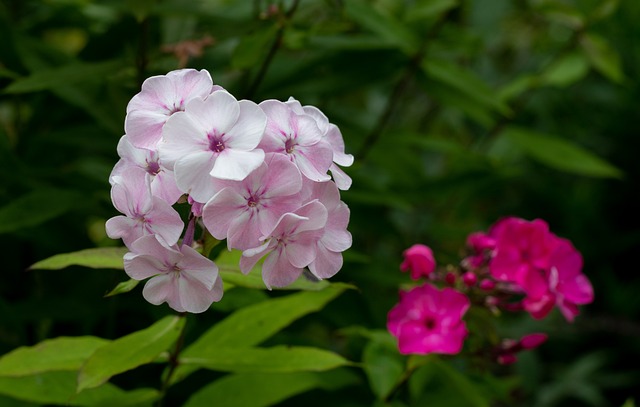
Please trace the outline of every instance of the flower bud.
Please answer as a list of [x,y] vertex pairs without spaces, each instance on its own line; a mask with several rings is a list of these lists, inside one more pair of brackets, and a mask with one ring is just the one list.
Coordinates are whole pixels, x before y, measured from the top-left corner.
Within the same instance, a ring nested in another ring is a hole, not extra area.
[[475,273],[468,271],[463,274],[462,279],[464,284],[469,287],[474,286],[477,282],[477,277]]
[[495,283],[493,280],[489,279],[483,279],[480,283],[479,285],[480,289],[484,290],[485,291],[490,291],[494,289],[496,284]]
[[524,349],[528,350],[533,349],[537,347],[546,342],[548,336],[543,333],[535,333],[529,334],[521,338],[520,342],[520,346]]
[[410,271],[410,275],[412,279],[417,280],[423,277],[427,277],[434,271],[436,264],[432,251],[429,247],[421,244],[415,244],[404,252],[404,260],[400,266],[401,271]]
[[451,272],[447,272],[444,278],[445,282],[449,285],[455,285],[456,281],[456,276],[455,274]]

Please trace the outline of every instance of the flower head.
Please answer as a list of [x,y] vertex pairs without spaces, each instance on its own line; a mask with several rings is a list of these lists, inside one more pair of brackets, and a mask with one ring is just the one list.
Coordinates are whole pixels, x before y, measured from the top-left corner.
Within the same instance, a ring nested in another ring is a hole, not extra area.
[[467,330],[462,318],[465,313],[470,306],[470,301],[465,295],[451,288],[438,289],[429,283],[416,287],[407,292],[401,292],[400,302],[388,313],[387,328],[398,339],[399,349],[402,354],[427,354],[431,353],[450,354],[456,354],[461,351]]

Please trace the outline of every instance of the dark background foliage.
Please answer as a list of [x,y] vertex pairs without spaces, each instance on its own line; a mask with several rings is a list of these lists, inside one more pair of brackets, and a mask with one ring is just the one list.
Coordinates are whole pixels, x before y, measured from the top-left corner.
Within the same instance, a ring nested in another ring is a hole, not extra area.
[[[355,182],[342,198],[350,205],[354,244],[337,279],[360,287],[330,304],[320,315],[299,321],[274,340],[331,347],[358,361],[363,347],[359,340],[336,334],[336,329],[354,325],[383,329],[387,312],[397,300],[397,287],[409,281],[397,271],[403,249],[418,241],[432,246],[439,264],[455,263],[463,252],[465,236],[507,215],[546,219],[555,233],[570,239],[585,257],[584,271],[594,285],[596,300],[569,326],[556,311],[544,321],[504,316],[501,325],[502,334],[514,337],[532,331],[548,331],[550,339],[540,350],[524,355],[516,366],[497,371],[500,376],[520,375],[513,398],[518,405],[621,406],[628,397],[638,397],[640,348],[640,278],[636,272],[640,238],[638,211],[640,72],[640,3],[635,1],[557,0],[506,1],[452,0],[375,1],[307,0],[278,2],[254,1],[3,0],[0,4],[0,241],[2,256],[0,290],[0,353],[54,336],[91,335],[113,338],[147,326],[169,309],[145,304],[139,291],[106,299],[101,296],[127,277],[119,271],[72,268],[60,271],[26,271],[31,264],[52,255],[90,247],[118,245],[105,236],[104,221],[117,213],[110,203],[108,175],[117,159],[116,144],[122,135],[126,104],[147,77],[184,67],[210,70],[215,81],[240,98],[286,100],[289,96],[319,107],[342,130],[348,151],[356,156],[356,164],[347,170]],[[195,337],[231,309],[263,299],[265,294],[237,289],[207,313],[196,318],[187,335]],[[124,387],[138,385],[157,386],[158,373],[152,366],[117,378]],[[339,393],[345,405],[368,405],[374,400],[366,388]],[[338,396],[317,391],[290,400],[290,405],[325,402]],[[174,390],[176,400],[210,379],[204,374]]]

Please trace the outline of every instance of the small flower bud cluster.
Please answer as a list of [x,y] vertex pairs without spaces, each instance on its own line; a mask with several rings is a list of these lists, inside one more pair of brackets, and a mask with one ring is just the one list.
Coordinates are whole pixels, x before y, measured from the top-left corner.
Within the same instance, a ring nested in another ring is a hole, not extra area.
[[[339,166],[351,166],[354,157],[345,153],[341,132],[317,107],[305,106],[291,98],[286,102],[268,100],[259,104],[246,100],[239,100],[214,82],[206,70],[183,69],[148,78],[129,103],[125,123],[125,133],[118,146],[119,160],[110,176],[112,202],[121,215],[107,220],[106,232],[113,239],[121,238],[130,251],[125,256],[125,270],[131,278],[139,280],[150,278],[143,291],[144,297],[153,304],[167,303],[178,312],[202,312],[222,297],[222,283],[215,264],[195,250],[194,235],[198,226],[220,240],[226,239],[228,249],[243,250],[240,268],[246,274],[264,257],[263,280],[268,288],[285,286],[295,281],[306,268],[319,279],[332,277],[342,266],[342,252],[351,246],[351,236],[347,229],[350,214],[338,191],[350,188],[351,180]],[[186,226],[173,205],[186,202],[191,207]]]
[[[569,241],[550,232],[547,223],[541,220],[528,221],[511,216],[499,221],[491,227],[488,233],[479,232],[470,234],[466,240],[471,254],[464,258],[459,267],[450,266],[438,270],[431,249],[424,245],[416,244],[404,252],[404,259],[400,267],[402,271],[409,271],[413,280],[426,278],[429,282],[405,292],[401,291],[400,302],[389,312],[387,325],[390,332],[398,338],[400,352],[422,354],[432,353],[455,354],[461,352],[467,332],[462,317],[471,304],[491,309],[497,315],[501,311],[517,312],[525,311],[537,319],[544,318],[555,305],[570,323],[578,313],[578,305],[590,303],[593,299],[593,289],[588,279],[581,273],[582,257]],[[510,364],[517,360],[516,353],[537,347],[546,340],[546,334],[528,334],[519,341],[505,340],[488,352],[494,360],[501,364]],[[436,285],[446,286],[441,291]]]

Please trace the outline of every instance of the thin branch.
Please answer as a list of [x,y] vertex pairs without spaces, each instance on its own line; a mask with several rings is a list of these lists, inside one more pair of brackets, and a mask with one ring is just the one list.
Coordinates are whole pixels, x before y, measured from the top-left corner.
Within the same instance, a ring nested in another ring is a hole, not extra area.
[[[171,352],[169,356],[169,370],[162,382],[160,392],[160,396],[157,401],[156,404],[157,407],[162,407],[164,403],[164,399],[168,389],[170,387],[171,381],[176,370],[179,365],[179,355],[183,348],[186,329],[186,322],[183,326],[174,348]],[[186,313],[183,312],[179,314],[183,319],[185,317]]]

